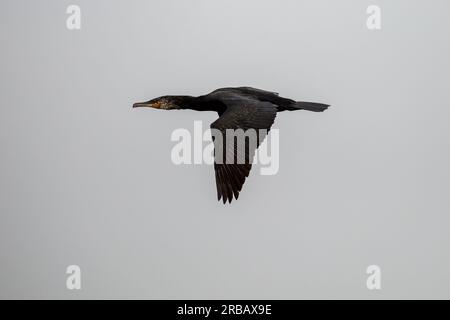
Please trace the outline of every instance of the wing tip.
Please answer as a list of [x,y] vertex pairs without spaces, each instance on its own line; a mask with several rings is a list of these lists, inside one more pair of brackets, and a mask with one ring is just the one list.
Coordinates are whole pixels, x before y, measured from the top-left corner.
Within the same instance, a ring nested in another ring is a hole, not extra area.
[[218,200],[220,203],[221,199],[224,205],[228,203],[229,204],[231,204],[234,198],[235,199],[237,200],[239,197],[239,193],[238,193],[233,196],[232,194],[231,197],[230,197],[225,194],[218,194]]

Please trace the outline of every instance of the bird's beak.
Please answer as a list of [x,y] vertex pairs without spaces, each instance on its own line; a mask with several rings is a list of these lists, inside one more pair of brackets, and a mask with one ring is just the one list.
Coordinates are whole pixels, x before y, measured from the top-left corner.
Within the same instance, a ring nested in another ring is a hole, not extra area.
[[142,107],[149,107],[153,108],[160,109],[160,103],[158,102],[148,103],[150,102],[138,102],[140,103],[135,103],[133,104],[133,108]]
[[133,108],[142,107],[149,107],[149,104],[144,102],[138,102],[140,103],[135,103],[133,104]]

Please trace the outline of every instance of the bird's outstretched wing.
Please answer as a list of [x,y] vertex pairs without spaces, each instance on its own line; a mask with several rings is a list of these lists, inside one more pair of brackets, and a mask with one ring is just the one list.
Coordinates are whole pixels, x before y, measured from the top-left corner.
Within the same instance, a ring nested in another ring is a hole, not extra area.
[[[214,165],[218,199],[222,199],[225,204],[227,200],[231,203],[233,196],[237,199],[247,176],[250,172],[254,155],[257,148],[264,139],[267,133],[270,129],[276,116],[277,110],[276,106],[269,102],[263,102],[247,97],[234,94],[220,99],[227,107],[225,111],[211,126],[215,150],[215,161]],[[245,148],[245,154],[241,155],[237,152],[242,150],[237,148],[238,144],[235,137],[229,137],[227,140],[227,129],[235,130],[240,129],[247,135],[251,129],[255,130],[257,138],[256,142],[252,143],[247,140]],[[214,129],[221,135],[221,140],[214,136]],[[219,148],[224,151],[218,156]]]

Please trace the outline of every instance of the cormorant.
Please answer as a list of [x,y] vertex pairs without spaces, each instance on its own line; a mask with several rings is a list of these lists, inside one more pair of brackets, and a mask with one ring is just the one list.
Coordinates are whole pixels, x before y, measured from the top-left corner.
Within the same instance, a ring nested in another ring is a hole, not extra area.
[[[245,132],[250,129],[268,131],[271,127],[278,112],[285,111],[305,110],[317,112],[321,112],[327,109],[330,105],[310,102],[301,102],[281,97],[277,93],[249,87],[220,88],[206,95],[196,97],[188,96],[163,96],[145,102],[135,103],[132,107],[149,107],[166,110],[179,109],[189,109],[199,111],[216,111],[220,117],[211,124],[211,129],[220,130],[222,137],[226,137],[226,129],[234,130],[241,129]],[[252,149],[246,141],[245,162],[231,163],[224,161],[218,161],[216,153],[214,165],[218,200],[222,198],[224,203],[232,201],[233,195],[237,199],[247,176],[250,172],[254,153],[265,137],[260,135]],[[218,145],[218,140],[213,136],[215,151],[222,147],[225,152],[222,157],[226,158],[227,152],[233,154],[233,150],[227,149],[228,144],[222,139],[223,146]]]

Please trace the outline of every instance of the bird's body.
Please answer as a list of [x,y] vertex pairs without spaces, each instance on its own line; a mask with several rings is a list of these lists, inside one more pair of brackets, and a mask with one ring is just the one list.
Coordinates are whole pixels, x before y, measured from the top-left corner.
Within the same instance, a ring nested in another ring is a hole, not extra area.
[[189,109],[199,111],[216,111],[220,117],[211,124],[211,128],[225,137],[227,130],[236,130],[241,129],[246,132],[252,129],[264,133],[259,135],[254,145],[247,141],[243,161],[229,161],[227,155],[232,154],[235,160],[233,152],[237,153],[234,141],[225,141],[226,139],[217,139],[213,136],[216,153],[218,149],[224,150],[222,159],[216,155],[214,164],[218,199],[222,198],[224,203],[232,201],[233,195],[237,199],[247,176],[250,172],[254,153],[271,127],[278,112],[300,110],[319,112],[326,110],[329,105],[309,102],[300,102],[281,97],[277,93],[249,87],[238,87],[234,88],[224,88],[218,89],[206,95],[196,97],[188,96],[164,96],[142,103],[137,103],[132,107],[150,107],[167,110],[176,109]]

